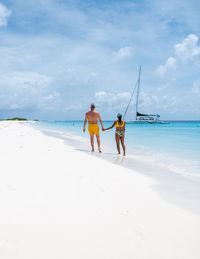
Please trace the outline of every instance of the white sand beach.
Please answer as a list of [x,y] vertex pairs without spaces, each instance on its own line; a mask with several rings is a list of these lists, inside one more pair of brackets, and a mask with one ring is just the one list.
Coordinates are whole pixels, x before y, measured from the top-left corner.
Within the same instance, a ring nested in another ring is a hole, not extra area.
[[0,178],[0,259],[7,259],[95,259],[200,259],[199,241],[200,237],[200,215],[194,214],[164,200],[153,188],[158,182],[139,173],[108,162],[74,149],[59,139],[45,135],[41,132],[25,123],[10,121],[1,121],[0,126],[0,155],[1,159]]

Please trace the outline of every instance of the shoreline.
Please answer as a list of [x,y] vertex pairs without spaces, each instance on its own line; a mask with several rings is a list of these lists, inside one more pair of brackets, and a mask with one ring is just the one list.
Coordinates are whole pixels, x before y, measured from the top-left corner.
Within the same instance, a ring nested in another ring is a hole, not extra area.
[[46,129],[31,125],[34,128],[38,129],[46,135],[54,137],[63,140],[66,145],[70,145],[72,149],[94,156],[101,160],[108,161],[109,163],[118,165],[133,171],[137,171],[138,173],[155,180],[157,184],[154,189],[162,198],[171,203],[179,206],[195,214],[200,215],[200,179],[193,179],[191,174],[188,175],[187,172],[177,171],[177,170],[166,165],[161,162],[156,162],[144,156],[138,156],[128,155],[125,157],[115,154],[112,149],[108,146],[103,146],[106,151],[100,154],[97,151],[93,153],[90,152],[90,145],[88,137],[84,137],[64,131]]
[[[200,163],[199,159],[200,153],[198,144],[199,140],[198,136],[200,132],[197,124],[189,125],[189,133],[188,130],[188,125],[185,124],[181,126],[183,129],[180,137],[180,129],[177,124],[169,126],[157,125],[133,125],[129,124],[127,126],[125,142],[126,142],[127,153],[144,162],[148,161],[164,167],[168,167],[170,170],[178,171],[186,176],[186,177],[190,175],[200,179]],[[45,128],[51,130],[56,130],[64,133],[69,132],[74,135],[82,137],[88,139],[89,135],[87,133],[83,134],[82,131],[82,122],[70,122],[40,122],[36,124],[40,128]],[[115,151],[115,145],[113,130],[101,134],[102,148],[110,146],[110,151]],[[108,123],[106,127],[110,126]],[[194,137],[196,133],[196,140]],[[165,139],[169,140],[167,143]],[[189,146],[188,143],[192,143]]]
[[168,202],[164,199],[154,190],[159,184],[156,180],[129,169],[116,165],[74,149],[67,145],[60,139],[45,135],[40,131],[28,125],[18,122],[0,122],[0,138],[1,142],[0,153],[2,159],[0,188],[2,195],[0,200],[1,208],[0,221],[1,219],[0,254],[5,259],[12,258],[16,259],[39,258],[37,259],[70,258],[74,259],[87,258],[130,259],[134,258],[141,259],[186,259],[190,258],[195,259],[200,258],[200,251],[198,239],[200,232],[200,217],[186,210]]

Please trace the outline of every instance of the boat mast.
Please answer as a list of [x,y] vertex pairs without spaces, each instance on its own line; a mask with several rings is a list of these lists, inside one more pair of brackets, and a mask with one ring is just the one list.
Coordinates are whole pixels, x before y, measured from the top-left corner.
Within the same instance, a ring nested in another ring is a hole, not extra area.
[[136,105],[136,118],[135,119],[137,120],[138,104],[139,92],[140,85],[140,81],[141,69],[141,65],[139,69],[138,80],[138,87],[137,92]]

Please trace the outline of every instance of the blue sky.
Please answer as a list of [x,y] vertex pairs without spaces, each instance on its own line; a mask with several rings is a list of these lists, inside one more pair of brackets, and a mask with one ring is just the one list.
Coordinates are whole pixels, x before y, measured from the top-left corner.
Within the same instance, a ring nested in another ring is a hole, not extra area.
[[[96,103],[98,109],[101,113],[103,119],[114,119],[118,112],[122,113],[125,109],[137,77],[139,66],[142,65],[141,90],[139,104],[139,111],[149,113],[159,113],[162,119],[200,119],[200,21],[199,17],[200,9],[199,0],[182,1],[174,0],[131,1],[121,0],[116,1],[62,0],[0,0],[0,118],[16,116],[22,116],[31,119],[59,119],[63,120],[82,119],[91,102]],[[134,118],[134,101],[127,115],[128,119]]]

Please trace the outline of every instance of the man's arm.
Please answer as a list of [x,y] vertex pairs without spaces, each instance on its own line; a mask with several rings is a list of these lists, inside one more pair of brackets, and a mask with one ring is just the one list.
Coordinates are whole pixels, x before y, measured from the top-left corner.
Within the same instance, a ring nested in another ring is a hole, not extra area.
[[97,116],[101,125],[103,131],[104,127],[103,129],[103,124],[100,114],[98,112]]
[[104,129],[104,131],[107,130],[112,129],[116,124],[116,120],[111,127]]
[[83,128],[83,132],[85,132],[85,128],[87,123],[87,114],[85,114],[85,119]]

